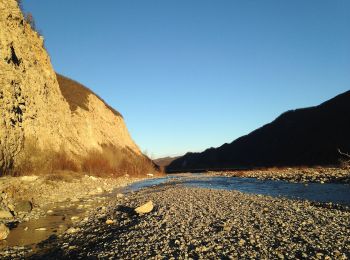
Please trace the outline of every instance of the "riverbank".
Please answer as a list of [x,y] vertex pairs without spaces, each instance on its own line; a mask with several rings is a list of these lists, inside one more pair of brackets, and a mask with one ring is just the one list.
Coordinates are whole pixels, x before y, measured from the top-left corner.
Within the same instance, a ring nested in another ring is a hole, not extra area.
[[[259,195],[245,194],[241,192],[184,187],[180,185],[149,188],[129,194],[122,198],[117,198],[104,210],[96,209],[86,222],[82,222],[76,226],[73,234],[66,233],[50,240],[42,245],[46,252],[35,255],[34,258],[56,259],[65,258],[116,258],[129,259],[150,258],[159,259],[168,258],[183,259],[230,258],[234,259],[241,258],[279,259],[288,258],[313,259],[346,259],[350,257],[350,212],[346,210],[341,210],[331,207],[325,207],[305,201],[298,201]],[[154,202],[154,208],[152,212],[140,216],[134,213],[134,208],[150,200]]]
[[214,171],[206,173],[213,176],[220,176],[241,177],[262,179],[279,180],[283,180],[291,182],[299,182],[306,183],[310,182],[325,183],[350,183],[350,168],[328,168],[321,167],[317,168],[273,168],[254,170],[247,170],[225,171]]
[[136,177],[124,176],[116,178],[103,178],[68,172],[59,172],[51,175],[39,176],[7,177],[0,177],[0,256],[7,247],[20,246],[21,247],[30,243],[37,243],[47,238],[53,234],[59,234],[63,232],[76,222],[86,217],[89,213],[89,211],[105,204],[109,201],[109,197],[115,189],[120,188],[137,181],[145,179],[145,177]]

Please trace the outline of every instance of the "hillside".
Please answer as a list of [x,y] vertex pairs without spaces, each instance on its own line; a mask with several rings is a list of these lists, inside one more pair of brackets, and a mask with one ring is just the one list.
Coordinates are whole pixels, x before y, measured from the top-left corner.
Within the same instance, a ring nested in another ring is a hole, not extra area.
[[44,47],[44,38],[32,28],[30,22],[26,21],[20,9],[16,0],[0,0],[0,109],[1,113],[0,130],[0,176],[6,174],[26,174],[30,172],[45,171],[49,173],[56,169],[81,170],[90,170],[94,168],[99,168],[98,172],[123,170],[123,172],[145,162],[149,166],[150,160],[141,153],[138,147],[131,138],[121,114],[107,104],[89,89],[77,82],[60,75],[56,74],[51,64],[50,58]]
[[179,158],[181,157],[179,156],[177,157],[166,157],[160,158],[153,160],[155,164],[161,167],[165,167],[169,165],[170,163]]
[[339,148],[344,151],[350,151],[350,90],[320,105],[313,107],[292,110],[284,113],[272,122],[256,130],[245,136],[239,138],[229,144],[225,144],[217,148],[211,148],[201,153],[188,153],[182,157],[172,162],[167,168],[168,171],[175,171],[201,169],[219,169],[260,167],[279,166],[299,166],[330,165],[339,163],[340,154],[336,151]]

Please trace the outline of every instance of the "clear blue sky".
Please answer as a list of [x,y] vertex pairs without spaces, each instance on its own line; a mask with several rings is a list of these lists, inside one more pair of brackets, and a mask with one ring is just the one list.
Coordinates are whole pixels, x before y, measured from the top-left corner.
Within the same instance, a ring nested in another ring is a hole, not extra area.
[[214,147],[233,140],[272,120],[286,110],[318,104],[350,88],[350,0],[293,0],[288,1],[274,0],[209,0],[106,0],[102,1],[72,0],[49,1],[45,0],[23,0],[25,9],[33,13],[38,29],[45,35],[46,45],[56,71],[85,84],[123,114],[132,136],[141,149],[153,157],[182,154],[188,151],[201,151],[209,147]]

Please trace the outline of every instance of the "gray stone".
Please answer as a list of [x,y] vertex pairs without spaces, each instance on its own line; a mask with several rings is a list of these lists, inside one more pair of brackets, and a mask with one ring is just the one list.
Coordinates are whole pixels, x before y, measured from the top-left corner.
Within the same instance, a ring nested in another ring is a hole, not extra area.
[[21,200],[23,201],[18,201],[15,206],[15,211],[18,212],[27,212],[27,213],[31,212],[33,207],[31,202],[29,201]]

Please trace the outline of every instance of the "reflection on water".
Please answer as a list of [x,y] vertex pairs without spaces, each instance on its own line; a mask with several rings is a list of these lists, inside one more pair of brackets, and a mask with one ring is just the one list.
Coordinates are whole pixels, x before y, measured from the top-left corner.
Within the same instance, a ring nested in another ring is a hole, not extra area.
[[6,240],[0,242],[0,249],[10,246],[10,247],[17,246],[34,245],[48,238],[53,235],[57,235],[66,231],[69,227],[73,225],[72,217],[77,218],[77,221],[82,221],[87,214],[89,208],[94,208],[99,206],[104,199],[111,194],[105,194],[104,196],[100,196],[94,200],[87,198],[74,203],[68,201],[64,202],[54,203],[44,209],[45,211],[49,210],[53,212],[38,219],[32,219],[27,222],[23,222],[12,228],[10,233]]
[[292,183],[284,181],[268,180],[260,180],[252,178],[227,177],[221,176],[208,177],[204,175],[201,177],[197,174],[194,176],[193,174],[182,177],[172,175],[168,177],[159,179],[142,181],[137,183],[132,184],[126,189],[129,191],[134,191],[146,187],[167,183],[168,185],[180,183],[186,186],[206,188],[216,189],[233,190],[249,193],[275,196],[281,196],[291,198],[304,199],[319,202],[329,202],[346,205],[350,205],[350,184],[332,183],[327,183],[323,184],[319,183],[310,183],[306,184],[300,183]]

